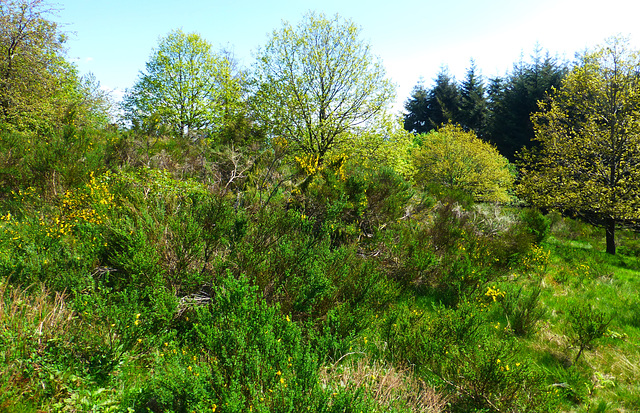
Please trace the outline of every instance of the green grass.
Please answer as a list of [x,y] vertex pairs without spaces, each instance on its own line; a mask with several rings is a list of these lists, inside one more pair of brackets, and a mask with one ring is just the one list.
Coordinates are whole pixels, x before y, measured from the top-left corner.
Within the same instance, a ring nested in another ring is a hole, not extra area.
[[537,357],[552,374],[561,377],[577,349],[568,347],[566,339],[566,316],[574,305],[588,303],[608,314],[612,320],[604,337],[596,342],[591,351],[587,351],[579,362],[571,367],[584,386],[582,403],[565,405],[565,411],[636,411],[640,402],[640,327],[639,319],[640,315],[640,264],[637,253],[637,234],[626,231],[619,231],[617,239],[619,247],[616,257],[604,253],[603,233],[577,221],[562,218],[553,226],[551,235],[543,245],[551,252],[549,265],[544,280],[546,288],[543,297],[544,304],[550,311],[543,330],[530,346],[536,350],[531,356]]

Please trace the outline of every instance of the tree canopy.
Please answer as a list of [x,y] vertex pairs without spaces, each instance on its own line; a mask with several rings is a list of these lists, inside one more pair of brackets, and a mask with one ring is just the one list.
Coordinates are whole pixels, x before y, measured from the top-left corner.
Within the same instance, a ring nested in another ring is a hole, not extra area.
[[414,133],[423,133],[428,132],[448,123],[460,124],[465,130],[473,130],[478,137],[495,145],[499,152],[511,161],[515,159],[515,155],[522,147],[536,144],[532,140],[534,136],[530,115],[538,109],[537,104],[553,86],[558,86],[567,70],[566,65],[548,54],[543,55],[540,49],[536,49],[530,62],[521,61],[514,65],[513,70],[502,77],[490,78],[486,85],[472,59],[470,65],[462,82],[457,83],[445,67],[441,68],[431,88],[426,88],[421,81],[415,86],[409,99],[405,102],[404,125],[405,129]]
[[532,117],[540,150],[526,153],[522,169],[521,195],[535,206],[573,212],[591,223],[606,228],[607,252],[615,255],[615,227],[637,226],[640,221],[640,53],[629,49],[624,39],[615,38],[599,48],[582,56],[580,64],[573,69],[554,93],[541,105],[542,111]]
[[486,97],[486,93],[483,78],[478,72],[475,62],[472,59],[470,67],[467,70],[465,78],[460,87],[460,103],[459,120],[462,127],[466,130],[473,130],[479,135],[484,133],[486,126],[486,120],[488,112],[488,107]]
[[386,78],[385,69],[372,54],[370,46],[359,38],[360,29],[352,22],[337,15],[328,19],[324,14],[311,12],[295,27],[285,21],[281,29],[273,32],[267,44],[258,53],[255,74],[257,86],[254,102],[257,114],[272,136],[279,136],[294,144],[300,150],[321,160],[329,150],[344,143],[354,129],[369,122],[390,103],[395,93],[394,85]]
[[64,43],[68,37],[51,18],[56,10],[43,0],[10,0],[0,2],[0,122],[11,125],[20,130],[43,133],[60,124],[77,124],[98,123],[103,124],[108,117],[108,97],[98,88],[99,84],[93,77],[88,76],[83,79],[79,76],[75,67],[65,60]]
[[567,70],[566,65],[548,54],[543,55],[539,48],[533,54],[531,62],[521,61],[514,65],[512,72],[503,79],[491,79],[488,96],[489,112],[485,131],[482,136],[496,145],[497,149],[505,156],[513,161],[517,152],[526,146],[535,145],[533,125],[530,119],[531,114],[538,110],[537,102],[545,97],[546,92],[559,85]]
[[459,121],[461,98],[460,90],[454,78],[450,76],[447,67],[442,67],[436,78],[434,86],[431,90],[426,90],[421,82],[413,89],[412,94],[405,104],[405,111],[404,126],[406,130],[415,133],[424,133],[437,128],[447,123],[451,122],[458,123]]
[[505,202],[510,200],[509,192],[513,183],[513,177],[509,169],[509,163],[493,146],[481,140],[471,131],[464,131],[461,127],[450,124],[427,134],[419,135],[417,139],[420,144],[414,155],[415,179],[417,183],[425,186],[432,184],[469,193],[478,201]]
[[231,75],[231,66],[229,60],[213,53],[211,45],[197,33],[185,33],[180,30],[174,30],[160,40],[146,65],[146,73],[141,73],[140,78],[124,99],[125,116],[135,127],[148,131],[167,129],[171,135],[183,137],[189,134],[206,133],[221,125],[224,111],[230,107],[239,99],[240,87],[237,81]]

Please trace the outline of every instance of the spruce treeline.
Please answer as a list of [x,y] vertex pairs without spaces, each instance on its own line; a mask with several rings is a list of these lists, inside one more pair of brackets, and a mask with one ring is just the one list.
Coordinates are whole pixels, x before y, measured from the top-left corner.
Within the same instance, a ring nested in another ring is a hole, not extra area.
[[445,66],[440,69],[431,88],[427,88],[422,81],[415,86],[409,98],[405,103],[404,126],[406,130],[416,133],[426,133],[448,123],[458,124],[466,130],[474,131],[482,139],[495,145],[502,155],[513,161],[516,153],[525,146],[531,146],[534,135],[533,127],[529,116],[537,110],[537,104],[552,87],[558,87],[568,71],[568,64],[549,54],[537,49],[529,61],[521,60],[513,65],[512,70],[503,76],[486,79],[480,74],[474,61],[472,60],[463,80],[458,83]]

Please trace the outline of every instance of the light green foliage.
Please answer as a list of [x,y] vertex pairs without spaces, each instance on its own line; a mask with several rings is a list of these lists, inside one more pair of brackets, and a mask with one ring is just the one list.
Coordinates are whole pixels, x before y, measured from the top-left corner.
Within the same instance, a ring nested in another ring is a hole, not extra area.
[[506,202],[510,200],[509,192],[513,183],[513,177],[509,169],[509,164],[506,158],[502,157],[493,146],[477,138],[474,132],[466,132],[458,126],[446,125],[438,130],[418,137],[420,145],[416,150],[414,157],[414,165],[416,170],[415,181],[422,185],[432,184],[469,193],[478,201]]
[[[427,135],[412,136],[382,109],[337,113],[361,97],[346,90],[362,90],[351,75],[358,68],[328,63],[349,61],[336,50],[349,54],[349,24],[312,15],[280,45],[303,59],[291,60],[310,83],[298,84],[314,114],[282,106],[282,112],[251,112],[241,105],[231,57],[214,60],[229,74],[230,89],[216,77],[211,84],[219,88],[201,100],[214,105],[199,124],[171,123],[168,100],[153,100],[139,89],[147,104],[159,104],[147,117],[133,105],[131,114],[144,134],[93,129],[105,122],[103,102],[95,78],[80,80],[73,66],[56,73],[55,93],[43,97],[42,108],[26,111],[20,127],[45,125],[32,132],[15,131],[16,125],[0,119],[0,410],[14,411],[421,412],[505,411],[536,412],[588,410],[597,403],[637,412],[638,365],[638,238],[622,231],[619,257],[595,253],[583,228],[571,226],[572,238],[558,234],[559,219],[550,221],[536,211],[486,203],[468,209],[458,200],[508,200],[511,179],[508,162],[473,134],[451,124]],[[259,90],[253,109],[267,108],[264,92],[295,92],[279,83]],[[185,68],[186,61],[166,70],[159,63],[171,60],[158,47],[156,74],[169,76]],[[413,176],[427,187],[439,187],[420,202],[414,201]],[[287,129],[281,113],[309,123],[309,129]],[[575,345],[572,360],[587,360],[567,367],[566,343]],[[616,319],[576,302],[597,303]],[[328,80],[349,81],[336,89],[321,89]],[[584,351],[601,341],[597,354]]]
[[66,36],[55,22],[48,18],[56,11],[43,0],[12,0],[0,2],[0,122],[8,124],[15,128],[40,133],[51,133],[53,128],[64,125],[102,126],[108,119],[108,97],[100,91],[94,78],[81,79],[75,67],[65,60],[64,44],[66,40]]
[[31,112],[37,108],[39,112],[51,112],[55,109],[46,105],[43,98],[50,97],[50,90],[55,88],[58,79],[57,72],[65,69],[62,56],[64,39],[55,23],[46,19],[52,10],[42,1],[36,0],[4,1],[0,4],[0,102],[4,122],[19,123],[25,111]]
[[410,156],[410,150],[414,136],[402,128],[402,120],[395,120],[390,116],[381,116],[368,127],[357,130],[348,135],[349,144],[335,151],[345,156],[347,167],[360,168],[367,170],[375,170],[385,165],[407,179],[413,176],[414,171]]
[[153,50],[150,60],[146,64],[146,73],[141,73],[140,78],[124,99],[125,118],[133,123],[133,127],[148,133],[157,134],[165,130],[177,137],[210,132],[221,126],[225,110],[229,110],[239,100],[240,90],[239,80],[232,78],[229,59],[214,54],[209,43],[196,33],[185,33],[180,30],[175,30],[159,40],[158,48]]
[[308,13],[296,28],[285,22],[282,28],[273,32],[267,45],[259,52],[255,72],[258,89],[255,98],[256,111],[264,124],[269,126],[272,135],[281,136],[297,145],[299,150],[323,158],[328,150],[344,143],[349,137],[349,132],[371,120],[390,102],[394,95],[394,87],[385,77],[385,72],[381,64],[372,56],[370,47],[359,38],[359,29],[350,20],[344,20],[338,16],[328,19],[322,14]]
[[593,224],[605,227],[607,231],[607,252],[615,254],[614,230],[616,226],[637,222],[640,218],[640,96],[640,77],[637,70],[640,60],[638,52],[629,50],[622,39],[612,39],[608,44],[583,56],[580,63],[566,78],[559,89],[554,92],[549,99],[541,104],[543,111],[533,116],[537,139],[540,143],[540,151],[527,153],[524,158],[522,173],[522,182],[519,189],[521,196],[536,206],[561,210],[571,210]]
[[113,115],[114,103],[109,93],[102,89],[100,83],[92,73],[78,77],[77,70],[73,70],[67,84],[69,100],[65,106],[63,106],[62,120],[64,124],[78,127],[99,128],[103,128],[113,121]]

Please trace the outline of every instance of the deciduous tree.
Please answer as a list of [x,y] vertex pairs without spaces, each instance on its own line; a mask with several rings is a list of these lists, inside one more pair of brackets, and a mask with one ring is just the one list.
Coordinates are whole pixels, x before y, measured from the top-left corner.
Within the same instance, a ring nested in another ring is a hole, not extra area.
[[31,126],[29,119],[40,116],[51,117],[56,110],[51,104],[53,94],[58,90],[58,83],[70,66],[64,62],[63,44],[66,37],[59,29],[57,24],[48,18],[54,10],[44,0],[3,0],[0,4],[0,115],[3,121],[14,124],[21,128]]
[[100,127],[110,121],[110,99],[107,93],[99,88],[99,83],[93,75],[80,76],[76,67],[65,59],[64,43],[67,36],[51,18],[55,15],[56,9],[42,0],[2,0],[0,4],[0,122],[9,124],[16,129],[42,134],[48,134],[61,125]]
[[637,226],[640,222],[640,53],[630,50],[625,39],[615,38],[598,49],[583,56],[579,65],[573,69],[554,93],[541,105],[542,111],[532,117],[540,150],[526,153],[523,164],[520,192],[523,197],[536,206],[572,212],[595,225],[606,228],[607,253],[615,254],[615,228],[626,226]]
[[239,100],[240,90],[240,83],[231,76],[231,68],[229,60],[213,53],[211,45],[197,33],[185,33],[180,30],[174,30],[160,40],[157,48],[153,50],[150,60],[146,64],[146,72],[140,73],[140,78],[124,99],[125,116],[134,126],[147,131],[164,127],[170,130],[173,135],[183,137],[189,134],[210,132],[221,126],[225,110]]
[[345,143],[354,129],[369,122],[390,104],[395,92],[394,86],[386,77],[384,68],[372,54],[370,46],[359,38],[360,30],[354,23],[337,16],[328,19],[324,14],[310,12],[296,27],[285,21],[281,29],[273,32],[267,44],[258,53],[255,74],[257,88],[254,100],[257,114],[272,136],[281,136],[296,146],[298,150],[319,158],[320,162],[328,151]]
[[388,167],[404,177],[409,178],[413,175],[413,165],[411,159],[410,152],[414,136],[403,128],[402,120],[390,115],[376,117],[376,121],[367,127],[352,134],[349,138],[350,145],[338,150],[339,154],[346,157],[348,166],[354,166],[365,169],[374,170],[384,167]]
[[414,155],[414,162],[416,173],[415,180],[421,185],[435,184],[441,186],[466,192],[472,195],[477,201],[505,202],[510,200],[509,192],[513,183],[513,177],[509,169],[509,163],[494,147],[476,137],[474,131],[464,131],[461,127],[449,124],[439,129],[417,137],[420,144]]

